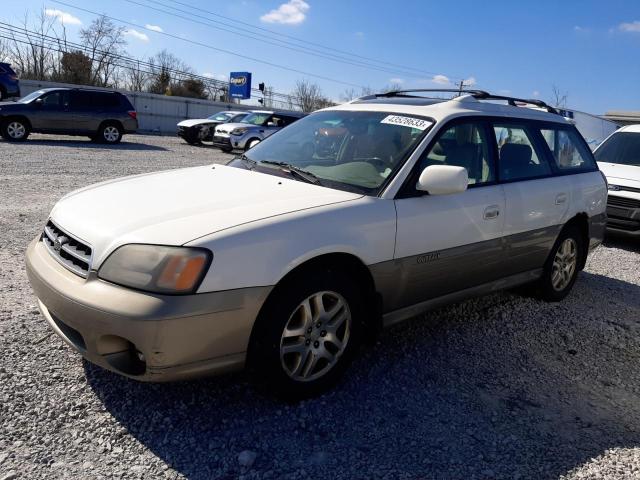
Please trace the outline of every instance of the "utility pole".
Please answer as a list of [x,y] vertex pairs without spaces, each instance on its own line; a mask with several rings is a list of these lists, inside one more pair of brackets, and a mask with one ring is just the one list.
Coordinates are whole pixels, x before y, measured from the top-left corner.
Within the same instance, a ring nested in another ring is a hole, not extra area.
[[461,80],[459,84],[459,95],[457,96],[461,96],[463,91],[463,88],[467,86],[467,85],[464,84],[464,80]]

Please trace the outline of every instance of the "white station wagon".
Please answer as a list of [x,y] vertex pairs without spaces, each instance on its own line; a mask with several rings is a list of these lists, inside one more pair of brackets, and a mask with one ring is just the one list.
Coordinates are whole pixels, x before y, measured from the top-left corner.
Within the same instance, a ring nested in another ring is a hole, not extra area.
[[542,299],[557,301],[568,295],[591,249],[600,244],[606,221],[607,186],[587,145],[573,125],[541,102],[494,96],[482,91],[470,91],[450,100],[426,98],[423,90],[372,95],[309,115],[278,132],[228,164],[153,173],[105,182],[70,193],[56,204],[42,233],[28,246],[27,272],[44,316],[56,333],[94,364],[139,380],[168,381],[250,367],[280,394],[296,397],[316,394],[328,388],[342,374],[362,342],[382,328],[441,305],[472,296],[529,283]]

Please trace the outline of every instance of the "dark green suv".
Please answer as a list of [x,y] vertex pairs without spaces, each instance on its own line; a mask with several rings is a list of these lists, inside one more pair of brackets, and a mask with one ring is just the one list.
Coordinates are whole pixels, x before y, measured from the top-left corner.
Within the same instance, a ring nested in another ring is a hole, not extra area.
[[84,89],[76,88],[47,88],[32,93],[15,102],[0,102],[0,136],[9,141],[25,141],[31,132],[89,136],[93,141],[112,144],[119,143],[124,133],[134,133],[138,127],[136,110],[124,94],[113,91]]

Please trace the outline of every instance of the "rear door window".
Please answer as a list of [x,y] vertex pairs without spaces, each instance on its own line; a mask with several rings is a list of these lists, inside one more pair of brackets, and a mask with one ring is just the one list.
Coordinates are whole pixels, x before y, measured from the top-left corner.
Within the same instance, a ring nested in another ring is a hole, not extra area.
[[574,130],[564,129],[542,128],[541,133],[551,151],[555,166],[560,172],[576,172],[592,171],[596,169],[595,161],[592,155],[588,149],[580,139]]
[[119,99],[116,94],[110,93],[92,93],[91,96],[92,101],[92,105],[96,108],[114,108],[119,106]]
[[543,154],[536,145],[532,134],[525,125],[511,124],[501,124],[495,123],[494,130],[498,151],[499,177],[501,181],[512,181],[539,178],[551,175],[552,171]]
[[75,110],[89,110],[93,108],[92,103],[92,96],[90,92],[82,91],[71,91],[71,108]]

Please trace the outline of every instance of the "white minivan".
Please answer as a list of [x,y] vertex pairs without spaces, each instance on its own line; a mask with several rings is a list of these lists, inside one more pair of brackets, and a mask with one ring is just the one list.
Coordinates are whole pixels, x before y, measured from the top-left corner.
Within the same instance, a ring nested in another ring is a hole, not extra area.
[[43,231],[27,248],[27,271],[43,315],[57,334],[94,364],[139,380],[168,381],[249,367],[278,392],[298,398],[326,390],[339,378],[364,340],[388,326],[449,302],[529,283],[541,298],[557,302],[569,293],[591,249],[601,242],[606,221],[607,186],[587,145],[574,126],[540,101],[525,101],[536,108],[526,108],[519,100],[472,90],[449,100],[427,98],[429,91],[403,91],[370,96],[311,114],[283,129],[225,165],[213,165],[134,176],[87,187],[64,196],[53,209]]

